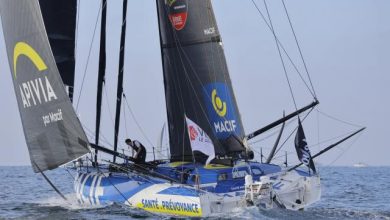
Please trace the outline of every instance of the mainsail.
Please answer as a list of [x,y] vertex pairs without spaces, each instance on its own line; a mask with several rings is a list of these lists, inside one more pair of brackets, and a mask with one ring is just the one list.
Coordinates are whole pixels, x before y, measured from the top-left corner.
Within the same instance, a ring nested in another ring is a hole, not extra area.
[[[165,92],[169,127],[171,160],[176,161],[184,160],[192,161],[192,154],[188,136],[186,135],[185,114],[208,133],[215,147],[215,154],[220,157],[235,156],[245,150],[241,142],[244,135],[244,131],[232,87],[225,58],[221,39],[210,0],[157,0],[161,49],[164,76]],[[203,157],[199,155],[195,155],[197,159]]]
[[61,76],[64,83],[67,87],[68,93],[71,100],[73,99],[73,92],[75,73],[75,40],[76,28],[77,6],[77,0],[39,0],[39,2],[46,30],[54,57]]
[[88,140],[76,115],[69,99],[67,95],[53,56],[46,33],[38,1],[34,0],[25,1],[3,0],[0,3],[0,10],[4,36],[6,43],[8,58],[20,114],[22,121],[25,137],[34,171],[37,172],[55,168],[61,165],[79,157],[89,152]]

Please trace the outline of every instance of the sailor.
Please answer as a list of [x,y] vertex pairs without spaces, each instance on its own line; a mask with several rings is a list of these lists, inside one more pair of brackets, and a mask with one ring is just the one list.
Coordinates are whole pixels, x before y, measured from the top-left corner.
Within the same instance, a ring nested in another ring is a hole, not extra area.
[[136,153],[135,152],[135,156],[131,157],[129,157],[133,159],[132,161],[137,164],[141,164],[145,163],[146,157],[146,150],[144,146],[138,141],[136,140],[126,139],[125,142],[128,146],[132,148]]

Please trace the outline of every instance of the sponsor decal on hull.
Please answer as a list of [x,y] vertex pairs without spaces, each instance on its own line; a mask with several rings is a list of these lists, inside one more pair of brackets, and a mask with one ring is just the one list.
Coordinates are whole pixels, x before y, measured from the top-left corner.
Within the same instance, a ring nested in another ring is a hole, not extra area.
[[140,191],[129,199],[128,201],[136,207],[150,212],[181,216],[200,217],[203,215],[201,207],[200,200],[199,196],[191,195],[178,195],[173,192],[171,193],[166,193],[175,188],[170,184],[156,184],[151,186]]
[[152,199],[146,199],[146,198],[141,200],[141,203],[139,203],[135,206],[138,208],[144,209],[144,210],[152,212],[168,214],[172,215],[176,215],[196,217],[201,217],[202,215],[201,209],[199,203],[187,202],[183,202],[183,199],[179,198],[175,198],[167,200],[159,200],[158,198]]

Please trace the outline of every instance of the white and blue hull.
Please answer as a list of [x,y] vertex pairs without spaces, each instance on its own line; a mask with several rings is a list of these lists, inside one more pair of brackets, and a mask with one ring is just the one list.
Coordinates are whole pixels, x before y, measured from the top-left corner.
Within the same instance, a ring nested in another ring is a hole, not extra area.
[[[134,174],[99,172],[82,172],[80,171],[75,182],[75,191],[80,202],[93,205],[102,205],[114,202],[123,203],[133,208],[139,208],[153,213],[180,216],[205,217],[231,212],[238,208],[245,207],[248,205],[247,198],[245,194],[245,184],[238,185],[230,188],[235,191],[217,192],[210,192],[210,187],[216,187],[217,183],[200,184],[199,189],[195,186],[177,183],[171,183],[161,179],[147,176]],[[313,176],[301,171],[297,171],[293,170],[288,172],[283,171],[267,175],[272,181],[272,185],[274,197],[277,201],[277,205],[288,209],[297,210],[302,209],[311,204],[319,200],[321,195],[320,180],[319,176]],[[260,205],[267,202],[260,198],[253,204]]]

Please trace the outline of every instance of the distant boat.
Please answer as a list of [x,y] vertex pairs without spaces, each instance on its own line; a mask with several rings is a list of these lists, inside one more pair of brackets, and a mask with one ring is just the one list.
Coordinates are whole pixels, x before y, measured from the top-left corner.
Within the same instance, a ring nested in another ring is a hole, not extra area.
[[369,166],[368,165],[362,162],[360,162],[353,164],[353,167],[360,168],[365,167]]

